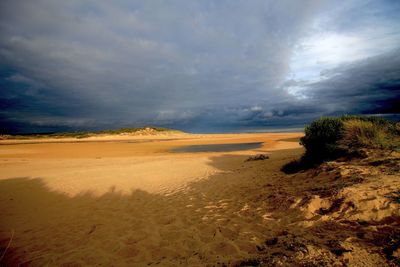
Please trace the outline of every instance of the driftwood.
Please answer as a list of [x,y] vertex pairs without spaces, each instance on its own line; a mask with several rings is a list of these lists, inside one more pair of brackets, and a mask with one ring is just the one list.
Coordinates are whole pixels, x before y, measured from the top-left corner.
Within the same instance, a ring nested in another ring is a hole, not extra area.
[[250,156],[247,160],[246,158],[246,162],[249,161],[253,161],[264,160],[269,159],[269,156],[266,154],[258,154],[254,156]]

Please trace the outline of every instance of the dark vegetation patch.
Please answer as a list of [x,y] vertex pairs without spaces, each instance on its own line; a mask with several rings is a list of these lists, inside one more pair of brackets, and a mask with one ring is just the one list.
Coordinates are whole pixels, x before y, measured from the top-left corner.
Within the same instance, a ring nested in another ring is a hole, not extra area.
[[344,202],[345,199],[344,198],[341,198],[334,200],[332,204],[329,208],[325,209],[326,208],[320,208],[318,212],[318,213],[322,215],[326,215],[340,210],[341,207]]
[[391,152],[400,150],[400,122],[394,123],[379,117],[363,116],[343,116],[341,117],[324,117],[314,121],[305,128],[305,136],[300,139],[300,144],[304,146],[306,150],[303,156],[299,159],[290,162],[283,166],[281,170],[286,173],[294,173],[315,167],[326,161],[342,158],[346,160],[353,158],[366,158],[365,149],[372,149],[386,151],[390,154]]
[[395,263],[400,265],[400,259],[396,257],[393,256],[394,252],[400,248],[400,229],[396,227],[388,226],[378,227],[378,231],[374,232],[371,242],[377,246],[382,248],[382,251],[387,259],[395,262]]
[[343,248],[339,241],[337,240],[329,240],[327,244],[327,246],[331,252],[337,256],[340,256],[347,252],[351,252],[352,250],[347,249]]
[[260,266],[261,262],[260,260],[256,259],[245,259],[247,260],[243,260],[239,262],[233,264],[233,266],[238,267],[242,267],[247,266],[245,267],[254,266]]

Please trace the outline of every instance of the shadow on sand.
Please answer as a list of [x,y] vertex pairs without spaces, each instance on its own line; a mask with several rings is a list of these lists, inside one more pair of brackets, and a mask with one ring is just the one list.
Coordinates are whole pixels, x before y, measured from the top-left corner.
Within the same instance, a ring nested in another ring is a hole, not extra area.
[[[385,243],[400,232],[382,228],[388,234],[379,236],[369,230],[369,223],[361,224],[330,220],[305,219],[299,210],[289,208],[293,200],[286,183],[295,188],[297,184],[305,181],[290,181],[288,176],[279,171],[282,164],[292,158],[293,151],[276,155],[272,154],[270,161],[244,163],[246,156],[226,155],[212,158],[210,164],[226,172],[192,184],[186,190],[168,196],[153,194],[138,190],[132,191],[130,195],[123,195],[111,187],[105,195],[97,196],[89,192],[72,197],[50,190],[41,178],[20,177],[0,181],[0,247],[0,256],[4,254],[1,264],[8,266],[82,266],[90,265],[117,266],[145,266],[149,265],[172,266],[272,266],[281,264],[295,266],[317,266],[345,262],[345,255],[352,249],[342,247],[340,243],[351,238],[356,242],[366,247]],[[231,170],[232,161],[236,163],[237,169]],[[390,244],[382,249],[391,250]],[[389,251],[386,255],[392,255],[394,251]],[[307,226],[298,222],[307,222]],[[10,242],[11,232],[14,238]]]

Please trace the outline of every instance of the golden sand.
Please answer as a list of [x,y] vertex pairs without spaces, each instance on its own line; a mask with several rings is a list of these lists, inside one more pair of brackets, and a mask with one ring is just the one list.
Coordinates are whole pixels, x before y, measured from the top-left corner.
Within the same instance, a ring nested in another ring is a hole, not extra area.
[[[240,166],[249,154],[262,153],[276,149],[298,147],[298,143],[276,141],[289,137],[297,137],[299,133],[287,134],[251,134],[195,135],[182,134],[150,136],[107,136],[86,139],[40,140],[5,140],[0,147],[1,238],[6,239],[11,231],[15,232],[11,247],[6,254],[34,266],[57,265],[64,263],[117,265],[116,266],[153,263],[163,260],[172,264],[212,262],[234,250],[233,256],[243,252],[234,241],[238,228],[247,227],[233,222],[225,230],[234,236],[213,238],[216,230],[238,212],[244,203],[236,201],[237,196],[228,192],[228,188],[234,188],[234,183],[221,180],[218,175],[229,178],[229,173]],[[244,142],[265,142],[263,146],[255,151],[245,151],[225,153],[170,153],[171,149],[185,145]],[[212,247],[224,244],[214,252]]]
[[[300,137],[300,133],[269,134],[256,134],[192,135],[182,134],[134,137],[124,136],[98,137],[85,140],[46,140],[2,141],[0,147],[0,244],[5,256],[1,261],[12,266],[23,264],[27,266],[214,266],[274,265],[291,265],[293,258],[298,263],[310,258],[317,264],[319,259],[335,253],[330,237],[340,243],[338,247],[358,252],[349,257],[349,253],[341,255],[336,263],[346,258],[351,263],[365,261],[364,267],[387,263],[379,253],[374,254],[346,239],[352,235],[336,225],[325,224],[337,216],[347,216],[349,220],[368,220],[385,218],[396,215],[394,204],[382,197],[389,189],[374,199],[371,193],[377,182],[366,185],[355,185],[341,192],[343,198],[351,199],[352,203],[346,211],[331,208],[337,204],[330,194],[312,191],[324,187],[325,180],[317,175],[314,181],[308,179],[309,173],[286,175],[279,171],[282,165],[301,154],[302,150],[297,142],[279,140]],[[192,153],[171,153],[171,149],[183,146],[199,144],[245,143],[247,142],[265,142],[260,149],[232,152]],[[263,161],[245,161],[251,154],[268,153],[270,158]],[[376,213],[369,207],[357,213],[351,207],[368,205],[376,205]],[[388,175],[393,190],[400,185],[397,177]],[[371,196],[354,193],[357,187],[364,186],[360,192],[370,192]],[[328,232],[328,236],[318,237],[320,231]],[[330,178],[334,184],[337,174],[331,174]]]

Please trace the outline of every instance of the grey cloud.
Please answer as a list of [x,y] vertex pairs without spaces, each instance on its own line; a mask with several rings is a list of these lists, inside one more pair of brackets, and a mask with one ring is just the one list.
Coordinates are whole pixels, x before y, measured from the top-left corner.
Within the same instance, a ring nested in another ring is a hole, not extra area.
[[[221,126],[262,126],[274,124],[306,121],[313,117],[338,110],[363,112],[367,110],[381,111],[378,105],[391,105],[387,98],[397,97],[387,75],[383,84],[376,82],[381,80],[379,62],[361,63],[328,71],[326,80],[315,83],[305,80],[288,80],[291,57],[304,36],[308,34],[317,18],[332,6],[332,1],[167,1],[69,1],[57,2],[46,0],[31,1],[15,0],[11,1],[5,0],[0,3],[0,122],[12,129],[32,129],[69,128],[95,128],[153,124],[194,129]],[[378,95],[367,99],[368,105],[359,99],[364,83],[351,78],[355,75],[361,75],[365,84],[374,87]],[[363,1],[353,1],[349,5],[337,9],[332,17],[345,16]],[[300,99],[287,91],[290,86],[304,87],[309,99]],[[346,102],[346,108],[336,105],[332,99],[352,94],[355,98]],[[398,78],[397,63],[391,62],[384,73],[392,72],[392,80]],[[388,9],[389,3],[378,9]],[[362,15],[363,19],[368,20],[367,15]]]
[[245,125],[258,126],[288,122],[307,122],[316,117],[327,115],[356,114],[387,114],[400,113],[400,52],[396,50],[388,53],[345,65],[326,71],[324,79],[317,82],[312,82],[289,80],[282,84],[283,88],[293,86],[300,86],[303,90],[302,94],[306,97],[300,99],[288,98],[272,103],[260,103],[257,109],[251,109],[251,107],[243,107],[229,112],[235,114],[238,125]]
[[331,107],[330,112],[336,111],[362,113],[400,112],[399,104],[400,96],[400,50],[396,50],[388,53],[370,58],[344,66],[333,69],[325,74],[329,77],[321,81],[307,85],[304,93],[315,103],[318,105]]

